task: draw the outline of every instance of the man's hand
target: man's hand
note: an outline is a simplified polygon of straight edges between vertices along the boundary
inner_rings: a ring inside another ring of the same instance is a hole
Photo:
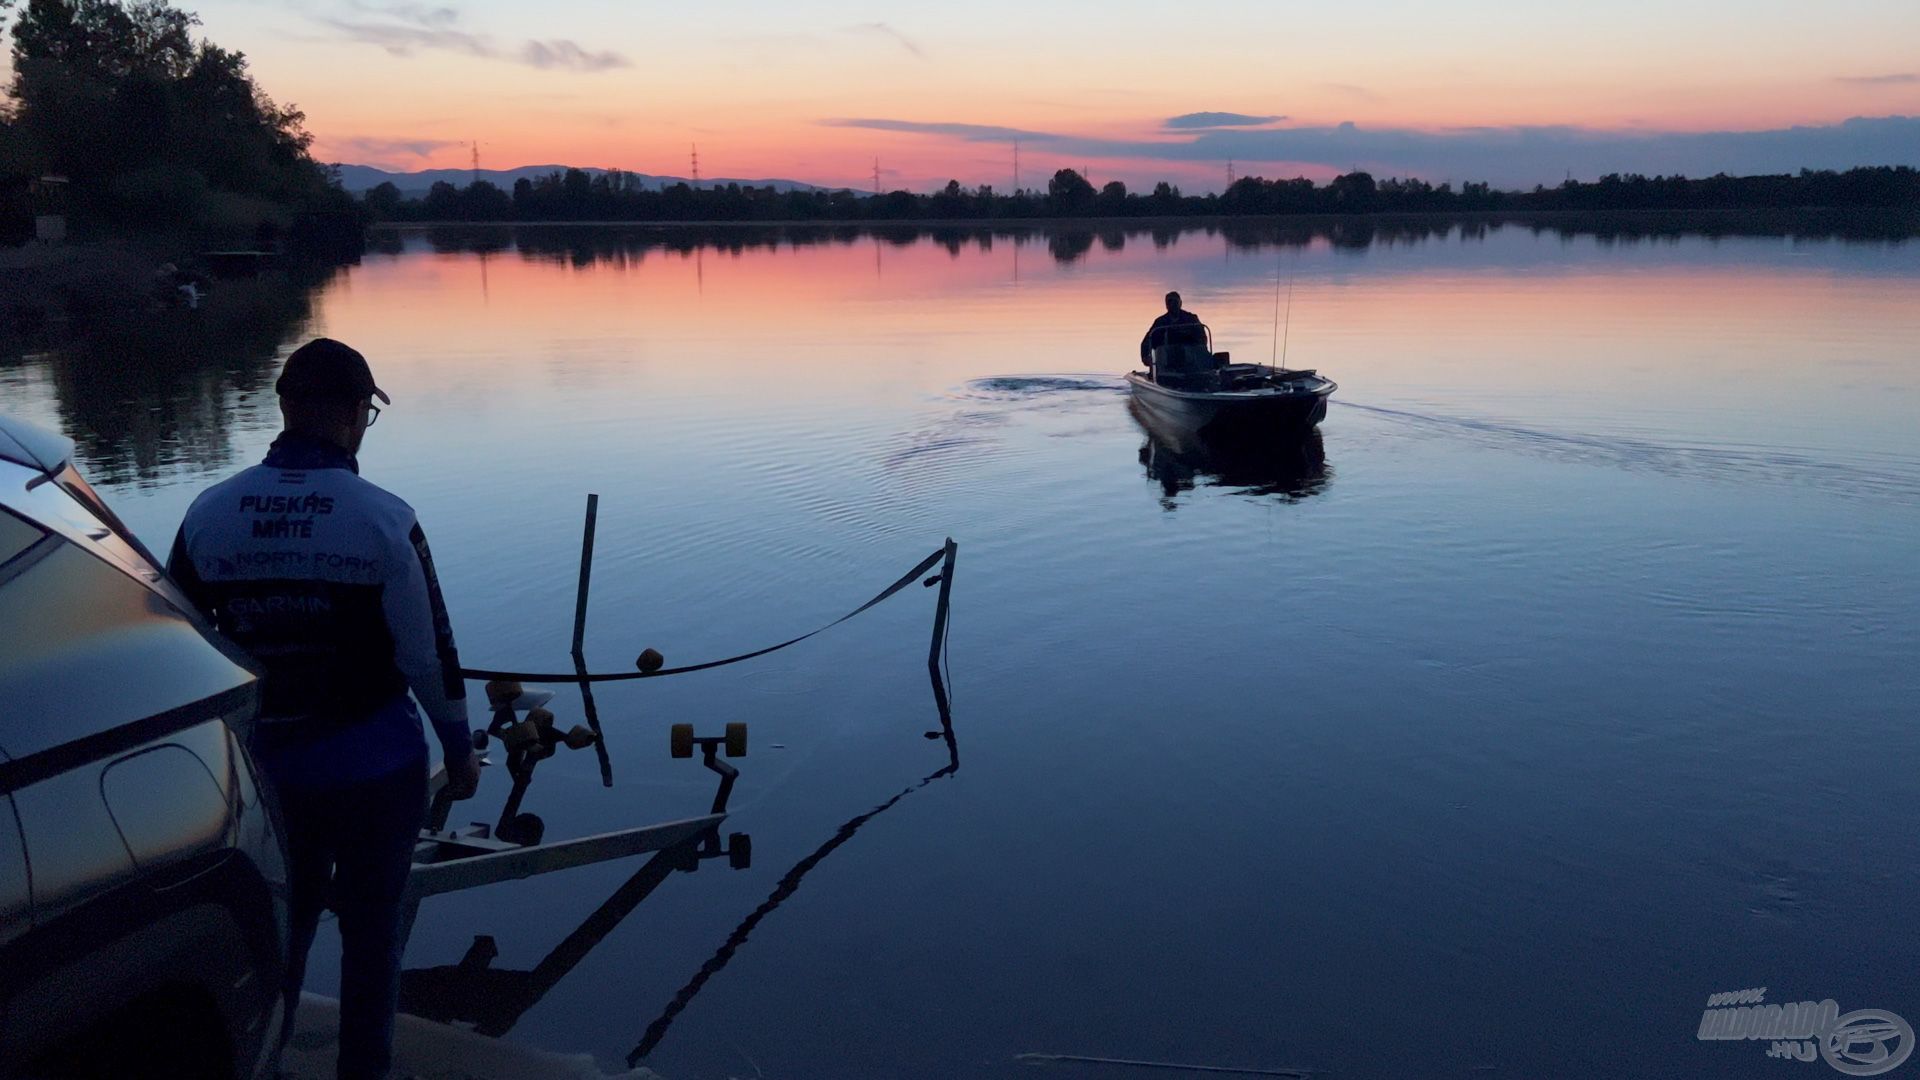
[[[469,749],[462,757],[449,757],[446,761],[446,789],[453,800],[462,800],[472,797],[477,790],[480,773],[480,765],[477,753]]]

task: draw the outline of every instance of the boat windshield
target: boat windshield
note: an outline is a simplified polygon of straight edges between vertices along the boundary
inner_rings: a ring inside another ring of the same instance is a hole
[[[1212,350],[1211,331],[1206,324],[1196,321],[1154,327],[1149,331],[1148,340],[1149,347],[1156,350],[1164,346],[1199,346],[1210,354]]]
[[[1212,372],[1218,366],[1212,347],[1210,330],[1205,324],[1197,322],[1155,327],[1149,334],[1149,366],[1155,381],[1160,382],[1170,379],[1184,379]]]

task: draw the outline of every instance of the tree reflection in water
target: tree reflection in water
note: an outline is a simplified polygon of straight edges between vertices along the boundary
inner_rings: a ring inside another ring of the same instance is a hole
[[[207,475],[232,465],[234,431],[251,426],[277,426],[279,420],[270,386],[281,354],[307,327],[313,297],[340,271],[338,265],[300,264],[213,283],[197,309],[133,310],[76,318],[41,335],[41,340],[18,343],[23,353],[10,362],[29,372],[41,366],[52,389],[60,429],[77,443],[91,480],[102,485],[148,482],[182,471]]]

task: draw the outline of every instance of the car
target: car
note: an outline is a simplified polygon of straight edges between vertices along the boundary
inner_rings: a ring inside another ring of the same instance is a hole
[[[246,657],[212,631],[151,555],[74,468],[72,441],[23,421],[0,416],[0,1077],[261,1077],[275,1070],[283,1013],[281,989],[287,954],[287,864],[269,795],[244,749],[257,706],[259,673]]]

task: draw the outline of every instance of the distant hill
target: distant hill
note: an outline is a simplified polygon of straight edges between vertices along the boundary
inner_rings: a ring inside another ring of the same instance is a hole
[[[454,168],[424,170],[413,172],[392,172],[364,165],[340,164],[336,167],[343,187],[349,192],[360,193],[386,182],[392,182],[405,197],[423,198],[435,183],[443,181],[463,188],[475,179],[475,170]],[[533,179],[556,172],[565,172],[568,167],[560,165],[536,165],[504,170],[478,170],[478,177],[510,191],[515,181],[521,178]],[[782,192],[826,190],[815,185],[784,179],[702,178],[698,185],[703,188],[722,187],[732,183],[763,188],[770,186]],[[682,177],[628,173],[645,188],[654,190],[689,181]],[[608,170],[583,167],[582,172],[597,176]]]

